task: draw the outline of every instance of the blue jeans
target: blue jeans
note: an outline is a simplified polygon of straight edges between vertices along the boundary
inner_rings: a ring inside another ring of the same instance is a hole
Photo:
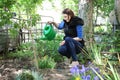
[[[65,40],[65,44],[59,47],[58,52],[62,55],[67,57],[68,58],[72,57],[73,62],[74,61],[78,61],[77,54],[81,52],[80,46],[82,49],[83,45],[79,42],[70,37],[66,37]]]

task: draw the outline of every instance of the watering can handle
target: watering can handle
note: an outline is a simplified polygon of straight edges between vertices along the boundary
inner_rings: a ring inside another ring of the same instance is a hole
[[[50,25],[52,28],[52,24],[50,23],[46,23],[46,25],[44,26]]]

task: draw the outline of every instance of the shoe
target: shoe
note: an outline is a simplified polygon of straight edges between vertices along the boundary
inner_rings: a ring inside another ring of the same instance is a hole
[[[70,68],[75,66],[79,66],[79,62],[77,61],[72,61],[72,62],[69,66]]]

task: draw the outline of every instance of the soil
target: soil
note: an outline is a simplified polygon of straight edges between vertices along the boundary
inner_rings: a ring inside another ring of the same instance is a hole
[[[23,60],[17,59],[6,59],[4,60],[0,60],[0,80],[14,80],[15,76],[20,72],[24,70],[36,70],[35,66],[33,64],[34,62],[29,60],[21,59]],[[55,69],[39,69],[40,74],[44,75],[43,76],[43,80],[69,80],[71,76],[70,71],[69,72],[70,68],[67,66],[69,65],[68,62],[60,62],[59,64],[58,62]],[[119,65],[118,72],[120,72],[120,67]]]
[[[35,69],[34,64],[33,66],[33,61],[27,60],[10,59],[6,59],[8,60],[0,60],[0,80],[14,80],[15,76],[21,71],[25,69],[27,70],[31,70]],[[63,62],[57,64],[55,69],[40,69],[39,72],[42,73],[43,77],[43,80],[69,80],[69,79],[71,75],[69,71],[69,68],[67,63]]]

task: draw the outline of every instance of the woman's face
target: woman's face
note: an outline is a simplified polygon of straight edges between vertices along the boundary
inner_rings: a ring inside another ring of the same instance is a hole
[[[63,14],[63,19],[67,22],[69,22],[71,18],[72,17],[66,14]]]

